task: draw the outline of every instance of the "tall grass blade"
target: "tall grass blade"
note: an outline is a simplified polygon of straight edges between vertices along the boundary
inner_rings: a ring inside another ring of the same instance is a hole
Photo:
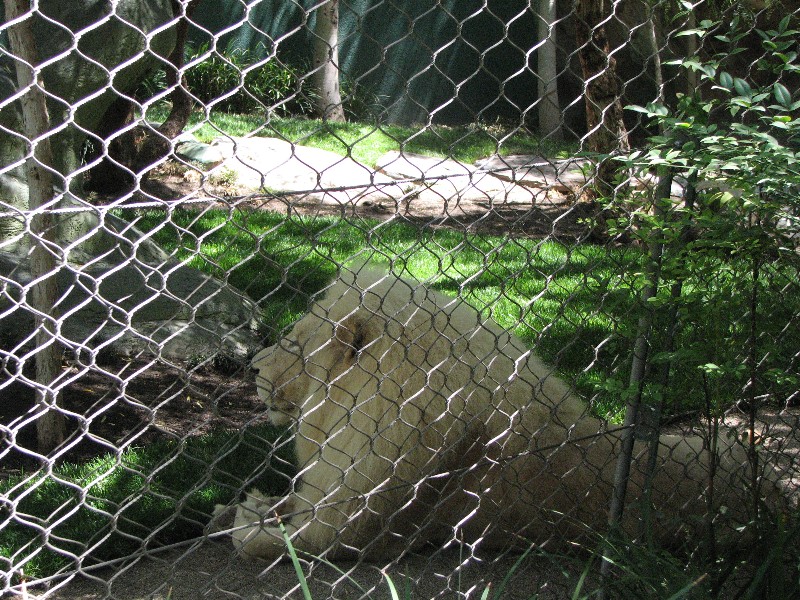
[[[488,583],[486,587],[481,596],[480,600],[488,600],[489,595],[491,590],[491,583]]]
[[[691,590],[695,588],[703,581],[707,578],[708,574],[704,574],[697,578],[696,580],[692,581],[672,595],[666,600],[679,600],[687,597],[687,595]]]
[[[575,588],[572,595],[572,600],[579,600],[580,598],[584,598],[587,596],[581,596],[582,591],[587,577],[595,558],[594,554],[589,561],[588,560],[579,578]]]
[[[505,591],[506,587],[517,570],[536,546],[531,545],[517,560],[501,582],[493,597],[495,600],[499,600]]]
[[[394,583],[387,573],[383,571],[383,575],[387,582],[389,588],[390,594],[392,600],[400,600],[399,594]]]
[[[292,543],[284,526],[280,518],[276,513],[277,522],[287,547],[289,554],[300,584],[304,599],[307,600],[312,600],[312,596],[309,589],[307,580]]]

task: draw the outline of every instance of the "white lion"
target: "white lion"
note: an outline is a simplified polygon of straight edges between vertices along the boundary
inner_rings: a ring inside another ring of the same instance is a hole
[[[361,554],[372,557],[397,554],[423,544],[461,540],[488,548],[566,540],[585,542],[593,531],[606,532],[616,457],[621,446],[619,435],[588,414],[586,407],[524,344],[460,300],[449,298],[418,284],[361,266],[356,275],[345,273],[279,343],[260,352],[253,361],[259,395],[267,404],[274,424],[294,424],[298,474],[293,493],[284,499],[266,498],[254,491],[237,507],[233,531],[234,545],[245,555],[276,559],[287,549],[275,519],[277,510],[295,547],[303,552],[329,557]],[[658,540],[673,542],[697,529],[708,510],[709,457],[701,439],[662,435],[650,500],[653,529]],[[744,451],[728,445],[721,454],[719,473],[714,482],[713,506],[727,505],[727,516],[743,517],[747,460]],[[623,526],[631,536],[638,533],[648,452],[637,444]]]

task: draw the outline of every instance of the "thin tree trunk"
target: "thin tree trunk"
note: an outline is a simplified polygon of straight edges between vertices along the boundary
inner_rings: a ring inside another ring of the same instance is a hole
[[[654,78],[657,91],[657,95],[655,101],[658,103],[663,103],[665,98],[663,71],[661,55],[661,49],[659,43],[657,27],[658,19],[657,8],[651,2],[648,6],[649,11],[647,28],[648,40],[651,48],[654,70]]]
[[[697,92],[698,86],[698,81],[697,72],[693,69],[685,69],[687,80],[687,86],[686,93],[691,96]],[[694,34],[684,37],[686,45],[686,57],[692,58],[697,56],[698,50],[698,39]],[[688,14],[687,28],[692,30],[697,28],[695,10],[690,10]]]
[[[316,109],[320,117],[331,121],[342,122],[346,120],[342,102],[340,87],[340,76],[338,44],[339,0],[327,0],[316,9],[316,19],[314,28],[312,85],[314,89]]]
[[[168,86],[176,86],[170,95],[172,107],[169,115],[159,128],[159,132],[169,139],[173,139],[181,133],[188,122],[193,105],[185,83],[185,78],[179,73],[185,62],[185,51],[189,26],[189,20],[201,0],[189,0],[185,4],[185,12],[181,14],[181,3],[177,0],[172,0],[173,13],[176,18],[180,18],[176,25],[176,42],[175,47],[168,60],[172,67],[166,70],[166,80]]]
[[[557,13],[556,0],[539,0],[538,13],[539,17],[538,26],[538,35],[537,66],[539,109],[538,111],[540,135],[554,141],[563,140],[562,123],[562,116],[557,87],[557,48],[555,23],[557,19]]]
[[[64,442],[66,420],[57,405],[57,393],[52,384],[59,375],[61,366],[61,349],[54,333],[54,308],[58,292],[55,277],[57,266],[55,256],[50,249],[56,246],[56,224],[52,214],[48,212],[53,206],[54,198],[52,174],[53,158],[49,140],[43,136],[49,132],[49,117],[41,80],[35,82],[35,74],[29,65],[37,65],[36,47],[31,24],[32,19],[28,18],[13,25],[8,29],[10,48],[15,60],[18,89],[26,92],[20,97],[25,137],[32,143],[32,152],[26,163],[26,171],[29,194],[28,208],[32,216],[30,225],[32,250],[30,262],[33,284],[28,302],[35,316],[36,364],[36,394],[37,406],[41,413],[37,421],[37,442],[39,453],[47,454]],[[31,13],[30,0],[5,0],[6,23]]]
[[[611,56],[604,23],[618,0],[578,0],[575,23],[575,35],[585,84],[584,95],[588,131],[587,138],[589,151],[603,155],[630,151],[630,146],[623,118],[623,109],[621,101],[621,83],[615,72],[615,59]],[[613,160],[603,160],[598,167],[594,186],[596,195],[608,197],[613,193],[617,166]]]

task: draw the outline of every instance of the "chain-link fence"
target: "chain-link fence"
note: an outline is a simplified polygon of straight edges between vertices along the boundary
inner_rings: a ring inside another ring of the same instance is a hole
[[[4,594],[47,598],[496,597],[788,597],[799,592],[795,499],[800,343],[797,245],[800,179],[796,2],[475,0],[157,1],[6,0],[2,29],[0,223],[2,377],[0,551]]]

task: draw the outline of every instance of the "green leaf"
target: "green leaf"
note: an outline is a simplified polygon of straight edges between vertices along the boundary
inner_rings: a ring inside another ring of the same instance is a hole
[[[394,583],[387,573],[383,572],[385,578],[390,591],[390,595],[392,600],[400,600],[399,594]]]
[[[729,90],[733,87],[733,77],[728,72],[724,71],[719,74],[719,82],[721,86]]]
[[[656,103],[648,103],[646,107],[644,107],[637,105],[629,105],[625,107],[625,109],[646,114],[652,117],[661,117],[668,116],[669,110],[664,105]]]
[[[775,98],[777,102],[785,107],[791,106],[792,101],[792,97],[791,93],[783,84],[776,82],[773,86],[773,93]]]
[[[278,525],[290,556],[291,562],[294,567],[296,575],[300,584],[304,600],[313,600],[308,586],[308,582],[298,558],[293,545],[287,532],[280,519],[278,519]]]
[[[752,90],[750,86],[746,81],[738,77],[733,79],[733,85],[736,92],[741,96],[749,96],[752,94]]]
[[[789,64],[794,62],[797,58],[797,53],[795,52],[782,53],[776,52],[774,56],[784,62],[785,65],[789,65]]]
[[[675,34],[675,37],[682,37],[696,35],[702,37],[706,32],[702,29],[688,29],[679,32]]]

